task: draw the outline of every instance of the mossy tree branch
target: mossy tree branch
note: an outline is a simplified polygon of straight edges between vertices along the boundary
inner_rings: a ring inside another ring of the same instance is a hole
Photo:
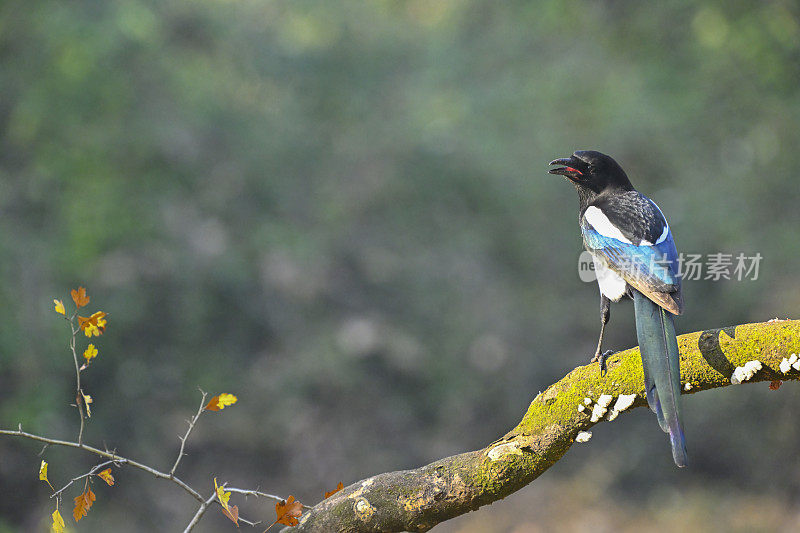
[[[517,426],[501,438],[482,449],[442,459],[417,469],[384,473],[357,482],[321,502],[303,515],[298,526],[283,531],[426,531],[439,523],[505,497],[530,483],[561,458],[573,444],[578,433],[592,427],[590,407],[581,412],[577,408],[586,397],[596,400],[601,394],[636,396],[632,407],[645,406],[642,366],[638,347],[614,354],[609,360],[607,373],[601,377],[597,363],[578,367],[536,397]],[[798,380],[800,371],[793,369],[784,374],[779,368],[781,361],[794,353],[800,353],[800,321],[785,320],[735,326],[692,333],[680,336],[682,390],[686,394],[729,385],[735,368],[753,360],[761,361],[762,367],[749,382]]]

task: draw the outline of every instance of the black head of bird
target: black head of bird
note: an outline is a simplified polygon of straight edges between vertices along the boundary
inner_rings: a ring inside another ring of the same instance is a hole
[[[591,197],[602,193],[608,190],[619,191],[634,190],[625,172],[613,158],[600,152],[588,150],[577,150],[571,157],[552,160],[549,165],[562,165],[557,168],[550,169],[549,174],[563,175],[573,183],[580,194]]]

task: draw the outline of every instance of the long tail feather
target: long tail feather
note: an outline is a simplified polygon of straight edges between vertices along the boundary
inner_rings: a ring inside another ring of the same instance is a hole
[[[686,466],[688,462],[682,425],[680,418],[680,366],[678,349],[672,314],[663,309],[638,291],[634,290],[634,297],[637,333],[644,370],[646,395],[649,406],[656,414],[663,431],[669,432],[674,462],[680,467]]]
[[[668,433],[668,427],[664,418],[663,410],[662,410],[653,378],[650,362],[648,358],[642,357],[645,390],[646,392],[646,397],[649,407],[657,416],[658,421],[661,428],[665,433]],[[638,323],[637,325],[637,332],[638,330]]]

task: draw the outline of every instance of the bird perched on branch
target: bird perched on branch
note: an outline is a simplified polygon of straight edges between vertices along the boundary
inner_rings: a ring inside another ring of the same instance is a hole
[[[654,202],[634,189],[625,172],[613,158],[596,151],[576,151],[571,157],[553,160],[549,165],[560,165],[549,170],[550,174],[562,175],[573,183],[578,193],[580,206],[579,221],[584,245],[592,257],[600,291],[601,323],[600,338],[592,361],[599,361],[603,372],[609,352],[602,352],[603,333],[610,316],[610,303],[619,301],[624,296],[634,300],[637,333],[643,365],[646,396],[650,408],[656,413],[661,428],[670,435],[674,462],[680,467],[687,466],[687,457],[684,435],[680,417],[680,362],[673,316],[682,314],[683,306],[677,251],[666,219]]]

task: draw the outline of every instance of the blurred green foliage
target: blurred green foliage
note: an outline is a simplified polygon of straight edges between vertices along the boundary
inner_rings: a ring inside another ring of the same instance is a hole
[[[72,368],[63,327],[50,303],[81,283],[110,320],[97,360],[83,377],[95,403],[86,438],[157,466],[171,465],[185,423],[203,390],[238,394],[236,407],[204,416],[189,443],[181,475],[210,493],[212,477],[316,502],[325,489],[381,471],[409,467],[484,444],[514,425],[533,395],[591,356],[599,324],[597,288],[578,281],[575,264],[580,248],[573,188],[546,173],[548,160],[590,147],[614,155],[643,193],[654,196],[669,218],[680,251],[763,254],[758,281],[686,282],[686,313],[676,326],[685,331],[793,315],[800,306],[797,169],[800,165],[800,12],[793,2],[493,2],[485,0],[333,2],[248,0],[12,2],[0,4],[0,292],[6,307],[0,326],[0,424],[72,439],[77,433]],[[690,470],[675,472],[666,440],[652,417],[642,411],[597,431],[591,444],[573,452],[548,475],[565,478],[605,464],[611,490],[630,500],[685,486],[756,489],[796,507],[800,491],[796,386],[774,393],[753,385],[685,398]],[[102,487],[81,531],[175,530],[189,522],[195,504],[178,489],[123,469],[114,488]],[[37,478],[39,447],[3,438],[0,442],[0,530],[35,530],[47,521],[51,503]],[[91,465],[90,458],[48,448],[51,481],[61,484]],[[631,305],[613,308],[607,344],[621,348],[635,344]],[[271,503],[239,502],[251,517],[269,517]],[[222,516],[208,516],[199,530],[227,527]]]

